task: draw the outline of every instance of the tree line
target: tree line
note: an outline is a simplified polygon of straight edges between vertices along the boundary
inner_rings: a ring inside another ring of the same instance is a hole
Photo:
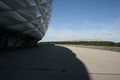
[[[87,45],[100,46],[107,46],[120,47],[120,42],[117,43],[108,41],[54,41],[50,42],[41,42],[38,44],[61,44],[74,45]]]

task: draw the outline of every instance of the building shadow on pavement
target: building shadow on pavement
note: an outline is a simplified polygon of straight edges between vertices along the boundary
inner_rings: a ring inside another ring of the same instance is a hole
[[[90,78],[87,70],[85,66],[82,61],[81,61],[76,57],[75,53],[74,53],[69,49],[64,47],[53,45],[41,45],[33,48],[19,49],[18,49],[0,50],[0,80],[90,80]]]

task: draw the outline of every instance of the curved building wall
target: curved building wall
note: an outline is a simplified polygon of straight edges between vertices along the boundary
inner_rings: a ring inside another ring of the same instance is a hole
[[[0,32],[8,34],[10,33],[11,35],[20,34],[23,36],[26,36],[36,41],[41,40],[43,36],[44,36],[48,26],[51,14],[51,4],[52,0],[0,0]],[[22,37],[21,38],[25,38],[27,37]],[[19,40],[19,42],[22,41],[22,40]],[[1,36],[1,40],[3,39]],[[17,37],[16,37],[17,39],[19,38]],[[23,39],[23,43],[24,41],[24,39]],[[15,37],[14,38],[15,40]]]

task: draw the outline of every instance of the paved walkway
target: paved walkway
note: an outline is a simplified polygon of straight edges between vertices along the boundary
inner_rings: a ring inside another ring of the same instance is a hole
[[[120,52],[107,51],[103,50],[92,49],[76,47],[67,46],[55,45],[40,45],[40,46],[32,48],[22,49],[14,49],[4,50],[0,50],[0,80],[120,80]]]
[[[120,80],[120,52],[109,51],[105,50],[91,49],[87,48],[75,47],[67,46],[63,46],[66,47],[71,50],[75,53],[77,58],[82,61],[87,68],[88,70],[88,72],[93,80]]]

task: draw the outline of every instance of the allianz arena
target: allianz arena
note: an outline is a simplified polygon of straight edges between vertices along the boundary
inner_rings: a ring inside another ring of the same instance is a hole
[[[0,0],[0,48],[8,48],[13,47],[11,48],[17,47],[21,47],[25,46],[25,47],[29,46],[33,46],[36,45],[37,42],[42,39],[45,34],[46,30],[47,30],[50,19],[51,14],[51,10],[52,0]]]

